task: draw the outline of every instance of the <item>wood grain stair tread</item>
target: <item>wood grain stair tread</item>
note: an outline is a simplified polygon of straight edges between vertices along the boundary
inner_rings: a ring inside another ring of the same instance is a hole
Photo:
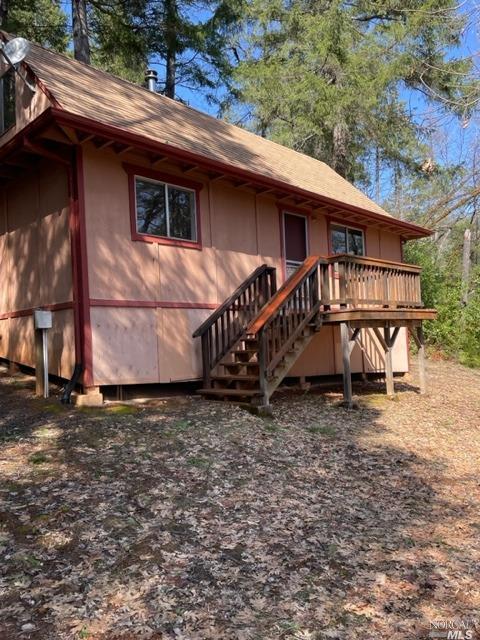
[[[258,361],[255,360],[251,361],[244,361],[238,360],[234,361],[230,360],[223,360],[218,363],[224,367],[258,367]]]
[[[240,374],[219,374],[213,375],[211,377],[212,380],[225,382],[234,381],[240,381],[251,382],[258,381],[258,375],[252,375],[246,374],[244,375]]]

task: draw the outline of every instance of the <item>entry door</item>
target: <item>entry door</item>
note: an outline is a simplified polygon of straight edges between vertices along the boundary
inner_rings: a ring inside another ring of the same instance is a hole
[[[286,274],[287,278],[295,272],[301,263],[306,259],[308,242],[307,233],[307,220],[306,216],[285,212],[283,217],[284,225],[284,251],[286,266]]]

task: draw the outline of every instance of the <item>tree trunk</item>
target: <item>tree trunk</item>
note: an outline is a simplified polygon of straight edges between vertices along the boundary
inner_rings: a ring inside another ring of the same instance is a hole
[[[470,273],[471,253],[471,229],[467,228],[464,233],[463,254],[462,284],[462,302],[465,306],[468,302],[469,286]]]
[[[8,0],[0,0],[0,27],[5,27],[7,21],[8,13]]]
[[[165,95],[170,98],[175,99],[176,77],[176,64],[177,42],[177,9],[176,0],[165,0],[165,36],[167,48],[166,51],[166,67],[165,90]]]
[[[332,168],[343,177],[347,178],[348,162],[348,141],[349,133],[347,125],[343,120],[335,124],[333,130],[333,145],[332,164]]]
[[[379,204],[381,195],[381,161],[380,150],[378,146],[376,146],[375,153],[375,194],[376,202]]]
[[[394,167],[394,190],[395,212],[397,216],[400,220],[404,220],[402,201],[402,171],[399,162],[395,160]]]
[[[87,64],[90,64],[90,48],[88,34],[87,19],[86,0],[72,0],[73,35],[74,58]]]

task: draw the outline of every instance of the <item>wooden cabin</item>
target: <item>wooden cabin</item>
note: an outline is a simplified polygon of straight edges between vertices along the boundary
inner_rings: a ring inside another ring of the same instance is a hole
[[[206,396],[245,399],[264,406],[285,375],[303,377],[345,373],[346,400],[351,401],[350,372],[387,372],[389,393],[393,391],[393,374],[409,371],[407,329],[423,349],[421,322],[435,315],[422,307],[419,268],[402,262],[402,244],[407,240],[427,236],[430,231],[392,216],[323,163],[143,88],[33,44],[19,75],[3,66],[0,84],[0,357],[6,361],[35,367],[33,309],[51,309],[54,323],[48,338],[50,374],[69,380],[75,371],[87,397],[99,400],[103,386],[165,383],[203,379]],[[28,77],[32,91],[19,76]]]

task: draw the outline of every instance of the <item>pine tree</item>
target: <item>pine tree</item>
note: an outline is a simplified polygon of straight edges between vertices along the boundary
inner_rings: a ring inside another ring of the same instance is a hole
[[[76,59],[90,65],[90,47],[87,22],[87,9],[86,0],[72,0],[72,12],[73,34],[73,47],[75,60]]]
[[[61,52],[65,51],[68,43],[67,22],[67,15],[62,11],[60,2],[53,0],[0,0],[0,27],[9,33],[21,36],[53,49]]]
[[[176,97],[178,87],[206,91],[212,99],[219,84],[228,82],[231,72],[229,45],[230,34],[237,27],[243,0],[217,0],[206,4],[192,0],[93,0],[91,4],[90,23],[93,36],[93,59],[108,69],[129,79],[141,81],[148,61],[158,63],[163,70],[158,87],[166,95],[172,98]]]
[[[461,111],[468,86],[469,62],[447,54],[459,42],[463,21],[452,0],[358,0],[352,3],[339,0],[277,0],[267,3],[262,0],[252,0],[245,37],[249,47],[236,75],[243,102],[252,110],[254,126],[280,142],[324,160],[342,175],[359,182],[367,183],[379,155],[384,166],[399,167],[409,172],[418,171],[425,157],[425,148],[417,141],[423,132],[410,113],[402,92],[416,91],[449,110]]]

